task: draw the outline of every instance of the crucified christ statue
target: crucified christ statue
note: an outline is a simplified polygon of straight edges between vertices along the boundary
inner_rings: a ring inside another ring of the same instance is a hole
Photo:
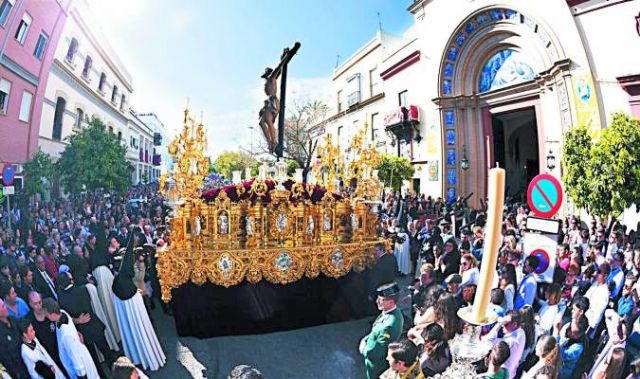
[[[274,70],[270,68],[266,68],[264,73],[261,77],[265,80],[265,94],[269,97],[265,100],[263,108],[259,111],[259,124],[267,142],[270,153],[273,153],[277,144],[277,135],[275,127],[275,121],[280,109],[280,102],[277,96],[277,80],[281,72],[281,66],[279,66]]]

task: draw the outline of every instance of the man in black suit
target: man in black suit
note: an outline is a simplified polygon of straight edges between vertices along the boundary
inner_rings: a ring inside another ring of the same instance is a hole
[[[57,295],[54,282],[52,278],[48,274],[45,267],[45,259],[40,255],[36,257],[36,269],[33,273],[33,277],[34,289],[41,294],[43,298],[51,297],[57,300]]]
[[[88,275],[90,271],[90,266],[88,260],[85,258],[83,248],[77,245],[73,247],[73,253],[68,256],[67,260],[67,264],[73,276],[74,283],[78,285],[82,285],[88,283]],[[89,239],[96,238],[90,235]]]
[[[84,285],[75,285],[69,273],[61,273],[58,278],[59,291],[58,300],[60,307],[69,313],[77,329],[83,336],[84,342],[88,349],[101,376],[105,377],[97,355],[96,347],[100,350],[105,357],[106,363],[109,367],[115,360],[115,356],[108,344],[105,337],[105,326],[102,321],[94,314],[89,293]]]
[[[381,285],[389,283],[394,281],[397,271],[397,260],[395,256],[385,251],[385,246],[382,242],[374,246],[374,254],[376,258],[376,262],[374,267],[368,271],[369,276],[368,280],[369,284],[367,293],[369,294],[369,303],[371,310],[377,309],[375,302],[377,295],[376,289]]]

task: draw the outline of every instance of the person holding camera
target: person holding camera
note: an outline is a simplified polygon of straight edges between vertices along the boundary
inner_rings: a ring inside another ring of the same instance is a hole
[[[139,227],[135,227],[127,247],[120,269],[114,280],[112,289],[114,294],[113,299],[118,323],[123,340],[125,354],[137,365],[141,365],[145,369],[156,371],[165,365],[166,358],[152,325],[144,304],[142,296],[134,282],[134,276],[135,248],[141,248],[145,240]]]

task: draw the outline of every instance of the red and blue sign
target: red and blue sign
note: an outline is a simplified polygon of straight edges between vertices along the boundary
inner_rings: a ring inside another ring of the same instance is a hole
[[[2,181],[5,187],[6,186],[12,186],[14,181],[15,174],[14,170],[11,165],[7,163],[3,166],[2,171]]]
[[[534,256],[538,258],[539,262],[538,266],[534,269],[534,272],[539,275],[543,274],[549,267],[550,263],[550,259],[549,255],[545,250],[541,249],[535,249],[535,250],[531,252],[530,256]]]
[[[533,179],[529,185],[527,193],[528,205],[535,215],[545,218],[551,217],[558,212],[562,205],[563,197],[562,187],[558,179],[549,174],[540,174],[533,178]]]

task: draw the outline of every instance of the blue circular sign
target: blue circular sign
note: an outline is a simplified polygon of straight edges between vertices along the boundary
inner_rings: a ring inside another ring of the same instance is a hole
[[[529,255],[537,257],[539,261],[539,265],[533,270],[537,274],[541,274],[545,272],[548,268],[550,264],[550,258],[547,252],[541,249],[536,249]]]
[[[15,173],[13,169],[10,164],[5,164],[2,171],[2,179],[3,183],[5,186],[9,186],[13,185]]]
[[[560,183],[554,176],[547,174],[539,174],[531,182],[528,188],[527,195],[528,204],[531,210],[538,216],[547,218],[552,216],[559,210],[562,205],[563,194]]]

